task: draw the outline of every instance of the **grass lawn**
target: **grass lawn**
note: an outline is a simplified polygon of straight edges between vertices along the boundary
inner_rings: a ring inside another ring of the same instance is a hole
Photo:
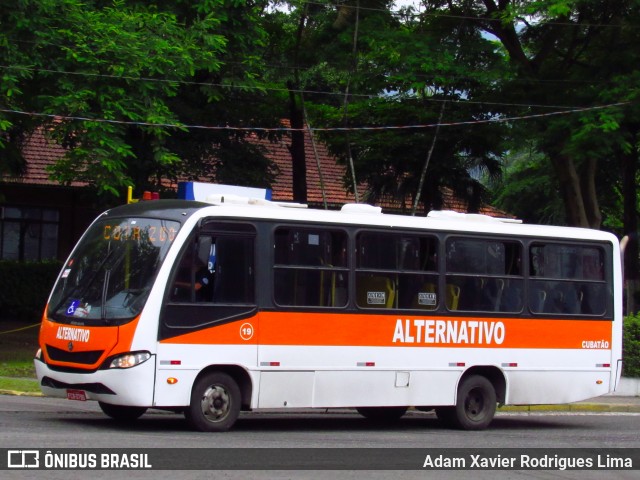
[[[31,379],[22,378],[0,377],[0,391],[20,392],[25,393],[41,393],[40,386],[39,388],[38,382],[35,378]]]
[[[36,393],[40,391],[35,375],[35,370],[33,364],[33,358],[38,347],[37,341],[39,330],[39,324],[0,320],[0,390],[17,391],[21,392]]]

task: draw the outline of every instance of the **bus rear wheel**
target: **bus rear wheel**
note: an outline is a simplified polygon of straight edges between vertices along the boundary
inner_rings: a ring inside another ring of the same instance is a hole
[[[455,407],[441,407],[436,409],[436,414],[440,420],[455,427],[466,430],[481,430],[487,428],[493,419],[496,410],[497,402],[496,392],[491,382],[483,376],[479,375],[472,375],[463,379],[458,388],[457,401]]]
[[[241,395],[239,387],[233,378],[224,372],[212,372],[201,377],[193,387],[190,406],[185,410],[185,417],[192,427],[200,431],[209,432],[219,432],[229,430],[233,425],[239,416],[241,404]]]
[[[407,412],[407,407],[397,406],[399,407],[359,407],[356,409],[359,414],[372,421],[383,422],[395,421],[401,418]]]
[[[138,407],[115,405],[99,401],[98,403],[103,413],[115,420],[124,422],[127,421],[132,421],[137,419],[146,412],[147,408],[143,407]]]

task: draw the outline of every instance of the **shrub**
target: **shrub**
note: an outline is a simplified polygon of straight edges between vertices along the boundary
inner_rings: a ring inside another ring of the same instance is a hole
[[[623,376],[627,377],[640,378],[640,313],[633,316],[628,316],[624,319],[623,342]]]
[[[36,323],[40,320],[50,292],[61,267],[60,261],[33,262],[0,261],[0,318]]]

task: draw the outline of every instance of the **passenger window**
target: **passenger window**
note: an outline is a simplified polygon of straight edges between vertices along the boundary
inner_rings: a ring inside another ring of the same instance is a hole
[[[346,232],[332,229],[309,229],[293,227],[280,227],[274,231],[274,270],[273,274],[274,298],[277,305],[286,306],[345,307],[348,299],[348,273],[347,240]]]
[[[457,298],[457,302],[449,301],[446,306],[452,310],[516,313],[522,311],[524,294],[524,282],[522,274],[522,247],[520,243],[501,240],[451,237],[446,242],[446,280],[447,290],[452,289],[457,295],[451,294],[451,298]]]
[[[386,308],[436,310],[439,303],[439,286],[437,270],[437,238],[430,236],[404,233],[362,232],[356,236],[356,292],[356,303],[359,308]]]
[[[604,251],[601,247],[554,243],[545,244],[537,243],[530,246],[529,259],[531,282],[529,301],[530,308],[533,313],[548,314],[565,314],[604,315],[606,308],[607,288],[604,271]]]

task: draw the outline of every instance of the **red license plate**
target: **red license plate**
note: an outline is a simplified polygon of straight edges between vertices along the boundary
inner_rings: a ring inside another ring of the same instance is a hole
[[[67,399],[72,400],[81,401],[85,401],[87,400],[85,392],[82,390],[77,390],[67,389]]]

